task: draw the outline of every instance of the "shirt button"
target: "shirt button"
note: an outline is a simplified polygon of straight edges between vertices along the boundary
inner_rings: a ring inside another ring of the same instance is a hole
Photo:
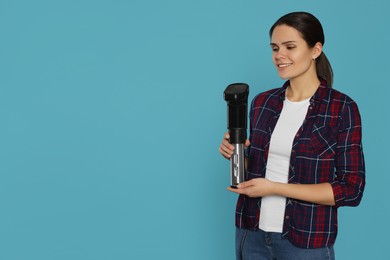
[[[284,218],[287,220],[290,218],[288,215]]]

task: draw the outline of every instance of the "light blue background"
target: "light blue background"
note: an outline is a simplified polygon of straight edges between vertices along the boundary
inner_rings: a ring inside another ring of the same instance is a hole
[[[326,35],[325,51],[333,66],[335,77],[334,87],[352,97],[359,104],[364,126],[364,144],[367,168],[367,186],[363,200],[359,208],[341,208],[339,212],[339,234],[336,244],[336,259],[382,259],[387,253],[390,212],[388,204],[389,179],[389,90],[388,77],[390,73],[388,1],[238,1],[228,0],[168,1],[146,0],[52,1],[0,0],[0,260],[48,259],[234,259],[234,213],[236,196],[226,191],[229,181],[228,163],[217,151],[222,135],[226,130],[226,106],[222,94],[227,84],[238,81],[250,83],[251,89],[250,99],[257,93],[282,84],[271,62],[268,29],[276,19],[287,12],[301,10],[312,12],[322,21]]]

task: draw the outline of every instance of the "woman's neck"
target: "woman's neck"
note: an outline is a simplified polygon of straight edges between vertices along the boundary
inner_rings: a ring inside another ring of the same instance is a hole
[[[314,95],[320,84],[320,80],[318,78],[316,74],[309,77],[302,77],[291,79],[290,80],[290,84],[287,89],[286,92],[286,96],[289,100],[294,101],[301,101],[306,99],[309,98]]]

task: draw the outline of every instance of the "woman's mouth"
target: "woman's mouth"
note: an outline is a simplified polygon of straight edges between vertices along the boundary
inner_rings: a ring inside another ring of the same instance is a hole
[[[291,63],[280,63],[282,64],[277,64],[278,69],[279,68],[283,68],[288,67],[293,64]]]

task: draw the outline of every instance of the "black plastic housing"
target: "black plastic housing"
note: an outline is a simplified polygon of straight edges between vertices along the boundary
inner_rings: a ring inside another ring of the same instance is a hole
[[[224,92],[224,98],[228,105],[227,112],[228,118],[227,123],[227,127],[229,131],[230,137],[230,143],[244,143],[247,137],[247,109],[249,90],[249,86],[244,83],[235,83],[228,85]]]

